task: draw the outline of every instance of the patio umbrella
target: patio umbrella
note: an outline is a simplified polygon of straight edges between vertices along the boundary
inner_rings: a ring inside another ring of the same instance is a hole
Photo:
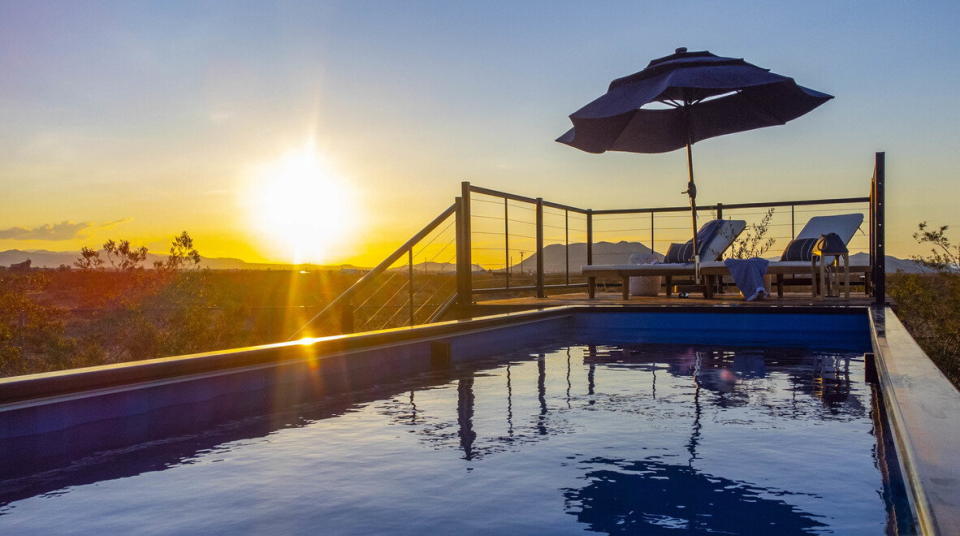
[[[692,213],[693,247],[694,261],[699,268],[697,237],[696,195],[691,145],[695,142],[726,134],[783,124],[805,114],[833,97],[823,93],[797,85],[794,80],[748,63],[742,59],[719,57],[707,51],[687,52],[686,48],[677,48],[674,54],[653,60],[642,71],[613,81],[604,95],[589,103],[569,116],[574,126],[556,141],[595,154],[610,150],[643,153],[662,153],[686,147],[689,178],[687,188]]]

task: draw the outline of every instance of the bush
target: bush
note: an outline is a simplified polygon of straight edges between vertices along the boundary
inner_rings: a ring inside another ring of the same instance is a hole
[[[895,303],[894,308],[898,316],[926,353],[955,385],[960,386],[960,274],[943,272],[932,274],[894,274],[889,277],[889,294]]]
[[[932,274],[898,274],[890,276],[889,295],[895,302],[894,308],[904,324],[926,353],[955,385],[960,387],[960,272],[960,245],[952,244],[947,233],[949,226],[931,227],[925,221],[918,224],[918,231],[912,236],[919,244],[930,248],[930,254],[912,257],[918,263],[938,271]]]

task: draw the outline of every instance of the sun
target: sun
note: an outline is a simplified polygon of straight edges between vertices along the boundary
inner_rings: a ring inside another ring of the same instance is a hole
[[[346,246],[355,231],[356,218],[354,190],[311,145],[288,153],[275,160],[258,167],[254,173],[247,204],[251,211],[251,219],[258,233],[268,240],[271,251],[294,263],[322,263],[334,261],[343,254],[342,248]]]

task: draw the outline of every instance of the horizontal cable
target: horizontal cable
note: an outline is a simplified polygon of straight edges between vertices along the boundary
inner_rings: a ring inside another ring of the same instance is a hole
[[[836,207],[838,208],[824,209],[809,209],[801,210],[799,209],[794,212],[801,213],[813,213],[836,212],[843,212],[850,213],[851,211],[855,213],[862,212],[866,212],[870,209],[866,208],[856,209],[850,208],[846,209],[843,207]]]
[[[484,203],[496,205],[503,206],[503,201],[497,201],[486,199],[471,196],[471,202],[475,202],[473,201]]]

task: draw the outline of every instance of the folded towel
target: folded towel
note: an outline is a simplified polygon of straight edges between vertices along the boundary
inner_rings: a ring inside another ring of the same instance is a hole
[[[747,301],[751,301],[763,297],[766,293],[764,278],[768,267],[769,261],[759,258],[753,258],[751,259],[725,259],[724,264],[730,272],[737,286]]]

